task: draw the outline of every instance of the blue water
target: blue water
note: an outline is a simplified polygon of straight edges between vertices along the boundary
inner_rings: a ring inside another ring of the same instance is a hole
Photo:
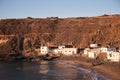
[[[110,80],[96,72],[94,73],[89,70],[79,67],[69,64],[63,62],[51,61],[47,62],[49,61],[42,61],[38,62],[0,62],[0,80]]]

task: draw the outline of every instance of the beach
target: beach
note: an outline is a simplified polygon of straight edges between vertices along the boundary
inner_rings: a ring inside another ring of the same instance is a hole
[[[85,58],[83,57],[76,57],[71,59],[70,57],[67,57],[67,59],[63,58],[58,60],[60,61],[67,62],[65,63],[73,64],[77,66],[83,67],[84,68],[89,69],[94,71],[94,70],[107,77],[111,80],[120,80],[120,76],[119,78],[120,72],[120,63],[119,62],[117,63],[106,63],[99,65],[93,66],[91,61],[88,60],[87,62],[87,58],[85,61]],[[84,58],[84,59],[80,59],[80,58]]]

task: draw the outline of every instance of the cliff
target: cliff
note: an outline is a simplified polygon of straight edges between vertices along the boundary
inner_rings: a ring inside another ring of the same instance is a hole
[[[12,53],[16,53],[16,52],[20,54],[22,53],[22,51],[36,48],[40,46],[41,45],[52,45],[67,44],[71,44],[71,42],[74,46],[82,48],[87,47],[88,47],[90,43],[94,43],[101,44],[104,46],[107,45],[114,46],[120,48],[120,15],[102,15],[104,16],[90,17],[82,17],[64,18],[53,17],[47,18],[32,18],[30,17],[22,19],[8,19],[0,20],[0,35],[13,35],[15,36],[10,38],[7,42],[0,46],[1,50],[0,49],[0,54],[7,54],[11,52]],[[4,52],[6,48],[6,47],[9,48],[8,51],[9,52]],[[4,38],[3,36],[1,39]],[[6,46],[10,46],[8,47]]]

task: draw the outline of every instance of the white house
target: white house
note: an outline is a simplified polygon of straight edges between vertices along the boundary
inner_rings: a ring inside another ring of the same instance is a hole
[[[52,52],[55,54],[62,53],[63,53],[63,48],[64,50],[65,46],[57,46],[59,47],[55,49],[54,48]]]
[[[120,52],[107,52],[107,59],[111,61],[112,62],[119,62],[120,60]]]
[[[94,48],[98,47],[98,44],[90,44],[91,49],[92,48]]]
[[[77,48],[67,48],[64,46],[58,46],[58,48],[53,50],[53,53],[57,54],[60,53],[66,55],[78,54],[77,53]]]
[[[97,53],[95,52],[88,52],[88,57],[91,58],[96,58],[97,57]]]
[[[41,46],[40,50],[41,52],[41,54],[45,54],[49,53],[49,47],[45,46]]]
[[[62,53],[63,52],[62,49],[53,49],[52,53],[53,52],[55,54]]]
[[[58,46],[58,49],[62,49],[66,47],[64,46]]]
[[[88,56],[88,52],[90,51],[90,48],[85,48],[84,51],[83,56]]]
[[[51,52],[52,53],[56,54],[60,53],[66,55],[78,54],[77,53],[77,48],[67,48],[64,46],[58,46],[58,48],[56,48],[52,49],[46,46],[41,46],[40,50],[41,52],[41,54],[47,54]]]
[[[100,48],[93,49],[87,48],[85,48],[83,56],[86,56],[90,58],[96,58],[100,52]]]
[[[70,55],[77,54],[77,48],[63,48],[62,50],[62,54],[66,55]]]
[[[88,52],[88,57],[91,58],[96,58],[100,53],[100,49],[98,48],[96,49],[92,49],[89,51]]]
[[[102,47],[101,49],[101,53],[105,53],[113,51],[114,52],[116,52],[116,48],[114,47],[110,48],[112,47]]]

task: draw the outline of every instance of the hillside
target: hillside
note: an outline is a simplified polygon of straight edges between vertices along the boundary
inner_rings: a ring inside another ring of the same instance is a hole
[[[107,45],[119,47],[120,49],[120,15],[102,15],[104,16],[90,17],[82,17],[64,18],[53,17],[43,18],[32,18],[30,17],[22,19],[6,19],[0,20],[0,35],[14,35],[15,37],[16,42],[12,41],[17,45],[14,45],[14,47],[18,47],[13,49],[12,50],[17,49],[16,52],[22,51],[23,50],[29,46],[31,45],[32,48],[35,47],[42,45],[54,45],[67,44],[71,44],[71,43],[75,46],[80,48],[89,47],[87,46],[91,43],[95,43],[102,44],[103,46]],[[6,44],[2,45],[2,50],[5,50],[3,46],[7,45],[11,43],[9,40]],[[25,41],[26,40],[29,42],[26,47]],[[2,52],[4,51],[0,52],[0,53],[4,53]],[[13,47],[12,45],[11,47]]]

